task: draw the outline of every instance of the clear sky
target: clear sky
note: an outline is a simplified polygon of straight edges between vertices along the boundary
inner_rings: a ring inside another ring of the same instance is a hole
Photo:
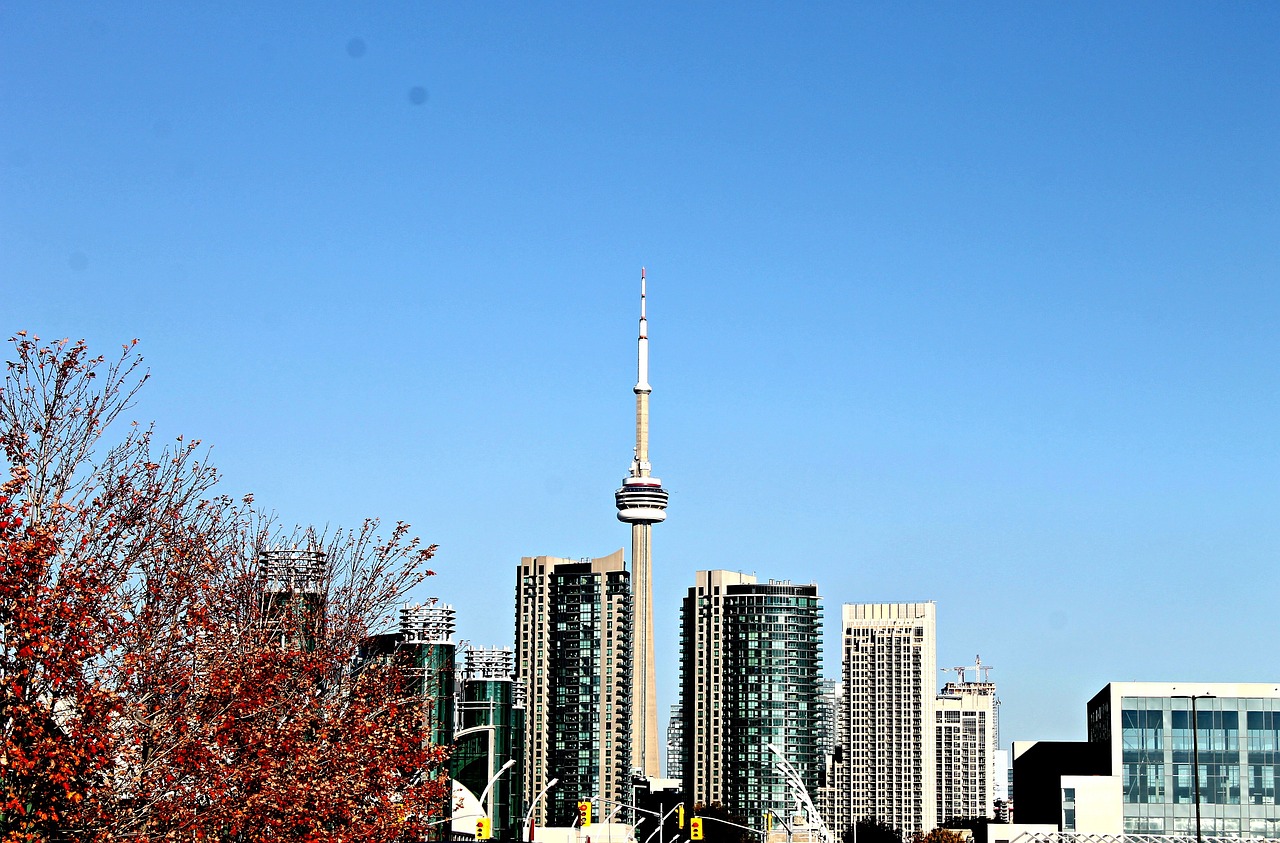
[[[638,270],[649,268],[653,468],[672,492],[668,522],[654,529],[660,704],[676,702],[678,601],[696,569],[721,567],[818,584],[828,612],[827,673],[837,676],[841,602],[937,600],[939,666],[989,662],[1004,702],[1003,739],[1083,738],[1086,699],[1111,679],[1276,681],[1280,542],[1280,3],[224,3],[21,3],[0,6],[0,330],[86,338],[103,351],[137,336],[154,374],[136,415],[211,444],[229,492],[251,491],[289,523],[354,524],[367,515],[406,520],[439,548],[436,577],[422,590],[457,606],[460,637],[481,645],[511,644],[515,570],[520,555],[600,556],[630,543],[611,500],[631,460]]]

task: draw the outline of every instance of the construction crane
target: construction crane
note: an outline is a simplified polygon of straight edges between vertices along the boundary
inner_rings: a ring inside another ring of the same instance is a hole
[[[944,672],[948,670],[956,671],[958,684],[964,684],[968,682],[967,676],[969,671],[973,671],[975,675],[975,682],[982,682],[986,683],[990,682],[990,672],[993,668],[989,665],[984,665],[981,659],[980,655],[975,655],[975,665],[965,666],[960,666],[940,669]]]

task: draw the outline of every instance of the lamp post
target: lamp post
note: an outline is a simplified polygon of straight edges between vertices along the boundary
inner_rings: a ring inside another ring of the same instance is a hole
[[[676,810],[684,805],[683,801],[678,803],[665,813],[661,817],[658,821],[658,828],[653,832],[646,839],[645,843],[649,843],[656,833],[659,837],[659,843],[663,843],[663,833],[666,821]]]
[[[620,808],[624,807],[630,809],[633,813],[633,830],[649,817],[658,818],[663,817],[659,812],[635,807],[634,804],[623,803],[597,796],[592,799],[607,805],[615,806],[614,814]],[[648,817],[635,818],[636,812],[648,815]]]
[[[534,837],[533,827],[530,824],[533,813],[539,803],[549,791],[553,787],[558,783],[558,778],[552,778],[542,789],[532,802],[525,816],[523,825],[527,832],[527,841],[533,843]]]
[[[515,765],[515,759],[508,759],[489,780],[481,794],[478,801],[482,809],[486,811],[491,820],[496,813],[491,806],[486,804],[486,798],[497,781],[506,771]]]
[[[1201,694],[1199,695],[1172,695],[1173,699],[1189,699],[1191,703],[1191,717],[1192,743],[1193,788],[1195,808],[1196,837],[1197,843],[1202,843],[1201,803],[1198,755],[1198,731],[1197,700],[1204,698],[1215,698],[1214,694]]]
[[[834,837],[813,802],[800,774],[780,750],[773,744],[768,744],[768,748],[777,756],[778,760],[775,765],[786,783],[790,785],[794,796],[804,807],[824,843],[834,843]]]

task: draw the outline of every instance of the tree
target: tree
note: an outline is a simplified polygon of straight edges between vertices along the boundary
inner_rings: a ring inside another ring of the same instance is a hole
[[[747,818],[733,813],[717,802],[707,804],[697,803],[687,817],[695,815],[703,817],[704,843],[748,843],[755,840],[756,835],[737,826],[751,826]]]
[[[951,829],[943,827],[938,827],[925,834],[917,833],[913,835],[913,843],[964,843],[965,839],[962,835]]]
[[[426,742],[424,701],[395,661],[348,669],[356,650],[410,587],[431,573],[425,567],[435,548],[421,546],[402,523],[382,537],[374,520],[353,531],[283,533],[246,498],[237,501],[216,493],[218,474],[202,460],[197,441],[156,449],[151,430],[133,425],[109,441],[147,376],[132,344],[113,363],[89,355],[85,343],[46,343],[19,333],[0,396],[0,445],[7,463],[0,506],[0,842],[44,839],[141,840],[182,839],[365,840],[420,835],[448,798],[444,750]],[[305,588],[271,589],[273,548],[304,547],[314,564]]]
[[[902,843],[903,836],[900,830],[876,818],[872,817],[857,820],[855,824],[847,829],[842,836],[842,843],[887,843]]]

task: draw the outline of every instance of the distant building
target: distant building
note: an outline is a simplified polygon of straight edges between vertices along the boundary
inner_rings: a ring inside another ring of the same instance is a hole
[[[996,690],[995,683],[983,679],[983,668],[980,659],[974,668],[957,668],[960,681],[947,683],[937,697],[935,707],[936,811],[935,825],[942,826],[953,820],[993,818],[997,778],[995,766],[997,725]],[[978,674],[974,681],[968,681],[965,673],[972,669]]]
[[[1186,683],[1126,682],[1108,684],[1087,706],[1088,740],[1084,742],[1018,742],[1014,744],[1015,818],[1017,824],[1047,824],[1063,832],[1102,835],[1158,835],[1195,838],[1198,788],[1200,834],[1206,837],[1280,838],[1280,685],[1265,683]]]
[[[836,765],[835,784],[842,791],[833,795],[828,823],[837,834],[859,819],[874,819],[901,830],[905,835],[927,832],[935,826],[937,785],[935,720],[936,674],[936,604],[930,603],[847,604],[842,607],[843,704],[840,745],[844,752],[844,766]]]
[[[838,731],[837,727],[840,692],[840,680],[830,678],[822,678],[819,684],[819,692],[813,718],[813,727],[816,743],[816,747],[820,757],[825,758],[833,754],[838,741]]]
[[[848,771],[842,738],[846,733],[845,722],[847,708],[844,704],[844,685],[840,680],[823,679],[819,719],[823,726],[818,731],[821,743],[826,748],[822,756],[822,774],[815,800],[817,807],[828,827],[838,834],[848,825],[848,796],[849,790]]]
[[[820,601],[816,585],[797,585],[783,581],[757,582],[753,576],[720,570],[699,572],[683,603],[681,653],[682,766],[686,798],[691,803],[720,803],[733,812],[757,818],[768,807],[787,817],[796,804],[790,790],[776,771],[773,746],[797,769],[811,794],[816,796],[822,760],[812,722],[818,711],[821,628]]]
[[[683,718],[679,704],[671,706],[666,735],[666,778],[682,782],[683,778],[682,752],[683,736]]]
[[[623,803],[629,797],[631,783],[632,595],[621,549],[603,558],[575,560],[544,556],[522,558],[518,572],[516,606],[516,676],[527,692],[524,738],[523,803],[529,806],[552,778],[559,782],[534,809],[533,818],[539,825],[569,825],[579,800],[597,796]]]

